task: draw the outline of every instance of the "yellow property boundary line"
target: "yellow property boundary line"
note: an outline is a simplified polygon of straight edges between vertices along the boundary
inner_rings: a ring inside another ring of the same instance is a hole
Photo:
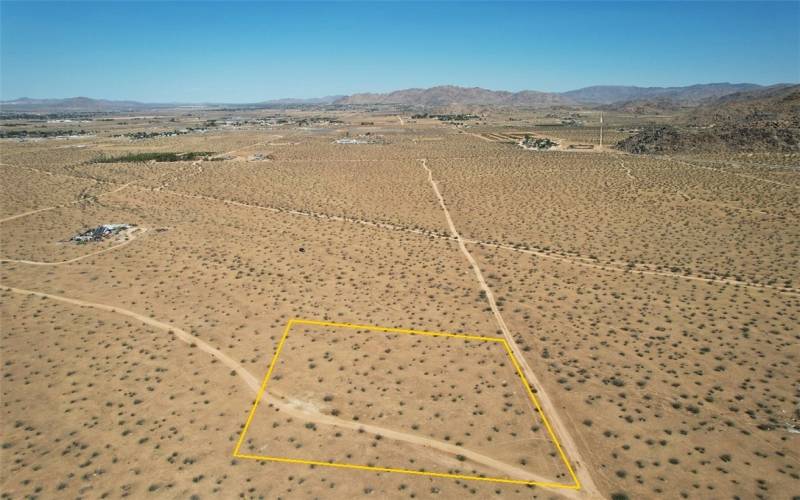
[[[233,452],[233,457],[246,459],[323,466],[327,467],[377,471],[446,478],[529,485],[544,487],[579,490],[581,485],[533,391],[523,374],[517,360],[505,339],[499,338],[426,331],[334,322],[307,320],[293,318],[288,321],[268,369]],[[502,344],[527,392],[559,453],[561,458],[575,484],[567,484],[475,476],[404,469],[341,463],[246,454],[239,452],[261,401],[290,331],[294,325],[327,326],[331,327],[425,336],[454,338],[498,343]]]

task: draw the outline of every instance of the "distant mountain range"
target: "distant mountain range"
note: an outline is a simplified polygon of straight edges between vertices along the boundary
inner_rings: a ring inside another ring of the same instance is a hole
[[[538,107],[557,105],[568,105],[576,103],[559,94],[534,91],[511,92],[505,91],[496,91],[480,88],[467,88],[455,86],[439,86],[425,89],[412,89],[400,90],[384,94],[368,93],[356,94],[341,98],[333,103],[339,105],[367,105],[390,104],[412,106],[435,107],[458,105],[481,105],[485,106]]]
[[[294,105],[329,105],[347,96],[339,95],[329,96],[318,98],[288,98],[269,100],[256,104],[275,105],[285,105],[289,106]]]
[[[350,105],[390,104],[433,107],[459,105],[475,105],[521,107],[537,107],[581,105],[604,105],[635,100],[659,98],[682,104],[696,104],[706,100],[734,93],[762,88],[758,85],[752,84],[711,83],[680,87],[595,86],[559,93],[552,93],[526,90],[518,92],[496,91],[479,88],[468,88],[453,86],[440,86],[424,89],[407,89],[384,94],[365,93],[352,95],[336,100],[333,104]]]
[[[165,104],[145,103],[134,101],[119,101],[78,97],[59,99],[35,99],[25,97],[10,101],[0,101],[0,107],[3,111],[22,112],[98,112],[125,111],[138,111],[151,109],[175,107],[177,104]]]
[[[611,104],[629,101],[660,99],[685,104],[692,104],[734,93],[758,89],[764,87],[754,84],[710,83],[712,84],[700,84],[682,87],[646,87],[624,86],[594,86],[566,92],[560,94],[578,103],[589,104]]]
[[[360,93],[347,96],[332,96],[309,99],[278,99],[249,104],[237,104],[244,107],[268,107],[314,105],[352,106],[357,105],[399,105],[415,107],[478,106],[495,106],[525,108],[542,108],[556,106],[606,106],[642,102],[656,102],[663,107],[675,106],[680,107],[699,105],[727,95],[773,88],[750,84],[713,83],[678,87],[594,86],[560,93],[542,92],[530,90],[515,92],[490,90],[477,87],[441,86],[400,90],[388,93]],[[36,99],[26,98],[0,102],[0,110],[8,112],[90,112],[139,111],[148,109],[171,108],[190,105],[174,103],[145,103],[134,101],[116,101],[76,97],[64,99]],[[196,104],[205,107],[227,107],[231,104]]]

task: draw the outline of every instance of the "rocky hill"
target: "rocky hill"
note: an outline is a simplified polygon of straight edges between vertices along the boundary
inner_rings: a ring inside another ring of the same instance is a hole
[[[753,91],[740,92],[714,99],[690,111],[684,123],[654,127],[646,127],[639,133],[618,143],[618,148],[631,153],[649,153],[708,152],[733,151],[738,152],[763,151],[800,152],[800,85],[781,85]]]
[[[754,91],[741,92],[724,96],[706,103],[692,110],[688,117],[689,123],[700,125],[735,122],[740,124],[759,125],[800,126],[800,85],[777,85]]]

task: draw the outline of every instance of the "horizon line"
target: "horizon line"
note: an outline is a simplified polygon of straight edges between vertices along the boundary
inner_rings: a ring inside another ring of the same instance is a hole
[[[290,100],[304,101],[331,98],[340,98],[363,94],[369,94],[382,95],[411,90],[427,90],[445,87],[453,87],[463,89],[479,89],[494,92],[508,92],[514,94],[524,92],[536,92],[559,95],[592,88],[607,88],[611,87],[647,89],[682,89],[697,86],[720,85],[753,85],[758,87],[765,88],[782,85],[800,85],[800,81],[794,82],[785,81],[766,84],[761,84],[746,82],[717,81],[713,82],[695,83],[686,85],[652,86],[617,84],[606,84],[590,85],[563,91],[543,91],[530,88],[519,90],[494,89],[480,86],[466,86],[455,84],[443,84],[426,87],[408,87],[385,91],[362,91],[345,94],[330,94],[321,96],[305,97],[275,97],[257,100],[228,101],[222,100],[206,100],[200,101],[144,100],[125,98],[92,97],[85,95],[75,95],[64,97],[35,97],[23,96],[5,99],[0,96],[0,104],[11,104],[17,101],[28,100],[51,100],[88,99],[97,101],[120,102],[129,102],[138,104],[157,105],[235,105],[268,103],[273,101]]]

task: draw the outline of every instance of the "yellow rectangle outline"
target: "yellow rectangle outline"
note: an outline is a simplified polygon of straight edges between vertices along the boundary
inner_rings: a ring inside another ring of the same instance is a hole
[[[488,337],[427,331],[335,322],[308,320],[293,318],[288,321],[271,362],[233,452],[235,458],[324,466],[328,467],[378,471],[446,478],[517,484],[554,488],[580,490],[580,482],[558,440],[533,391],[524,375],[516,358],[507,342],[504,338]],[[572,485],[556,483],[498,478],[420,471],[408,469],[391,468],[300,459],[241,454],[240,450],[273,371],[292,326],[301,324],[316,326],[327,326],[340,328],[361,329],[391,333],[456,338],[492,342],[499,342],[503,345],[545,426],[552,441],[556,446],[561,458],[574,482]]]

